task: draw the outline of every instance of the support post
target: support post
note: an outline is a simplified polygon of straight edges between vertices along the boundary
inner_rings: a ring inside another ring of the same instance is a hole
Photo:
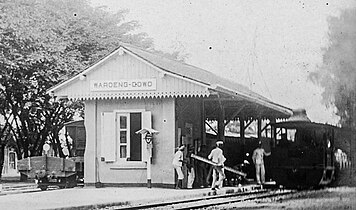
[[[205,105],[205,100],[202,100],[202,110],[201,108],[202,112],[201,114],[202,118],[202,144],[205,145],[206,145],[206,120]]]
[[[271,135],[272,143],[272,147],[275,147],[276,141],[276,130],[275,126],[272,126],[272,123],[273,125],[276,121],[274,117],[273,119],[270,119],[271,129]]]
[[[94,151],[95,161],[94,165],[95,179],[95,183],[94,183],[96,188],[100,188],[103,187],[103,186],[100,180],[100,172],[98,156],[98,141],[97,128],[98,130],[97,123],[98,119],[97,118],[98,112],[97,103],[97,99],[95,99],[94,108],[94,132],[95,132],[94,136],[95,140]]]
[[[258,136],[258,140],[261,141],[261,131],[262,133],[261,125],[262,121],[260,117],[257,119],[257,128]]]
[[[225,125],[224,121],[225,117],[225,112],[223,104],[219,101],[220,109],[218,120],[218,139],[224,141],[225,143]]]
[[[240,125],[240,139],[242,143],[242,159],[246,158],[245,157],[246,151],[245,147],[246,148],[245,132],[245,123],[244,118],[240,117],[239,119]]]
[[[151,173],[152,175],[151,169],[151,165],[152,165],[151,161],[152,155],[152,143],[153,142],[147,144],[148,155],[147,162],[147,187],[150,188],[152,187],[151,178]]]
[[[244,147],[245,147],[246,143],[245,136],[245,122],[243,118],[239,118],[240,126],[240,137]]]

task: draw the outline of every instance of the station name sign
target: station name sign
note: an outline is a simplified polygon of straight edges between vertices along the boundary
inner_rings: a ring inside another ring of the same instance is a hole
[[[147,90],[156,90],[156,79],[128,79],[124,80],[91,80],[90,83],[90,91],[126,91]]]

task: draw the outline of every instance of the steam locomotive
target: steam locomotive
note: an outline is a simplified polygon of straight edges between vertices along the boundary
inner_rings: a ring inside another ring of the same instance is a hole
[[[307,120],[308,121],[289,121],[276,123],[271,125],[276,129],[276,138],[272,147],[272,150],[270,170],[273,180],[275,180],[277,184],[289,188],[321,187],[329,184],[333,181],[335,174],[334,141],[338,127],[330,125],[311,122]]]

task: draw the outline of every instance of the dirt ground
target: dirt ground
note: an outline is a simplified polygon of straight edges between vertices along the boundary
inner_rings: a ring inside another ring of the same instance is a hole
[[[251,201],[240,203],[225,205],[218,208],[208,208],[211,209],[321,209],[325,210],[332,209],[356,209],[356,187],[336,187],[334,188],[330,188],[319,190],[303,192],[299,192],[293,195],[294,196],[276,198],[272,199],[267,199],[255,201]]]

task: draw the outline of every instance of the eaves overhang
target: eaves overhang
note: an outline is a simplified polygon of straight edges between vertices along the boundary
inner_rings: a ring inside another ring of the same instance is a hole
[[[243,99],[250,102],[272,109],[280,113],[286,117],[286,118],[291,117],[293,113],[292,109],[289,108],[278,104],[266,99],[248,95],[248,94],[242,92],[238,92],[234,90],[230,89],[219,84],[214,84],[210,86],[212,90],[226,94],[234,98],[239,99]]]

